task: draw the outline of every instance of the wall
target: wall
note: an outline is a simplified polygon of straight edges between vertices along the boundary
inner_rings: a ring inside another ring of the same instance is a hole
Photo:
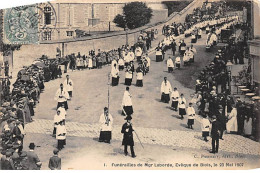
[[[153,13],[152,13],[153,15],[150,21],[150,23],[158,23],[158,22],[166,20],[168,16],[168,10],[166,9],[157,10],[153,9]]]
[[[105,22],[113,21],[114,17],[118,14],[122,14],[123,13],[123,9],[122,9],[125,4],[120,3],[120,4],[105,3],[103,4],[94,4],[94,18],[100,18],[100,21],[107,21]]]

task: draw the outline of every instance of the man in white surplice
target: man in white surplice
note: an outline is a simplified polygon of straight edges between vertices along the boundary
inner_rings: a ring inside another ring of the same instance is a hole
[[[164,77],[164,80],[161,85],[161,101],[165,103],[169,103],[170,99],[170,93],[172,92],[172,88],[170,83],[167,79],[167,77]]]
[[[69,77],[69,75],[66,75],[66,79],[63,84],[65,89],[67,90],[69,95],[70,99],[72,98],[73,86],[74,86],[73,82]]]
[[[110,143],[111,138],[112,134],[113,117],[112,116],[108,111],[108,109],[106,106],[104,109],[104,114],[103,112],[100,116],[99,122],[101,127],[100,130],[99,142],[103,142]]]
[[[132,98],[131,94],[129,92],[130,88],[129,90],[129,87],[126,87],[126,90],[125,90],[122,102],[122,110],[123,108],[122,115],[124,115],[129,116],[133,114],[133,109],[132,102],[131,98]]]

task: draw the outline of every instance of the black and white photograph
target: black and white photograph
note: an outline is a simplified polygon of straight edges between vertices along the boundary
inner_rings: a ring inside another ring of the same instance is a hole
[[[0,170],[252,170],[260,167],[260,70],[260,2],[255,0],[84,0],[44,0],[38,3],[7,7],[0,5]]]

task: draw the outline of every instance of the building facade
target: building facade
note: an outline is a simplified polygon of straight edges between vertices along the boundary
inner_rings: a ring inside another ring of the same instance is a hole
[[[122,7],[125,5],[122,3],[106,3],[101,4],[97,3],[98,4],[90,3],[42,3],[38,5],[39,7],[38,12],[40,16],[39,27],[41,35],[40,36],[40,40],[55,40],[66,39],[70,38],[77,37],[77,33],[86,32],[86,33],[94,27],[100,23],[108,23],[113,21],[114,17],[118,14],[122,14]],[[110,28],[99,28],[105,31]]]
[[[71,2],[53,1],[55,2],[43,3],[38,4],[38,11],[40,22],[39,20],[40,37],[39,35],[41,41],[50,40],[60,40],[69,39],[86,35],[90,34],[90,32],[119,31],[124,29],[116,26],[113,22],[113,20],[117,14],[123,14],[123,8],[126,4],[125,2],[111,3],[98,3]],[[159,2],[148,2],[147,6],[153,9],[153,16],[150,23],[154,23],[159,22],[165,20],[168,16],[168,8]]]
[[[260,63],[260,20],[259,22],[260,16],[259,7],[259,3],[255,2],[253,2],[252,5],[252,14],[251,18],[253,26],[252,25],[253,31],[253,41],[252,39],[249,43],[250,56],[251,62],[252,76],[252,85],[258,87],[259,89],[260,79],[260,75],[259,71]],[[256,93],[259,95],[260,93]]]

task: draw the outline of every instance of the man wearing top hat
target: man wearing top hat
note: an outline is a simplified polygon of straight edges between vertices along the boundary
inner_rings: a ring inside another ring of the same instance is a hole
[[[209,153],[218,153],[219,145],[219,140],[220,130],[219,130],[221,125],[220,124],[217,120],[216,116],[214,115],[213,114],[212,121],[211,135],[212,139],[212,151]]]
[[[219,105],[216,111],[216,113],[217,119],[220,125],[219,128],[220,133],[219,135],[219,139],[224,140],[223,137],[224,132],[226,129],[226,125],[227,119],[225,115],[224,114],[223,107],[220,105]]]
[[[124,119],[127,120],[126,123],[124,123],[122,127],[121,132],[122,133],[124,134],[123,137],[122,145],[124,145],[124,152],[126,157],[128,153],[127,149],[128,145],[129,147],[130,145],[131,155],[134,159],[136,156],[134,151],[134,147],[133,132],[134,130],[132,126],[131,121],[132,117],[130,116],[128,116]]]
[[[29,145],[29,149],[30,149],[27,153],[27,155],[29,163],[29,170],[40,170],[40,168],[42,164],[39,159],[37,155],[34,151],[35,147],[35,144],[34,143],[30,143]]]

